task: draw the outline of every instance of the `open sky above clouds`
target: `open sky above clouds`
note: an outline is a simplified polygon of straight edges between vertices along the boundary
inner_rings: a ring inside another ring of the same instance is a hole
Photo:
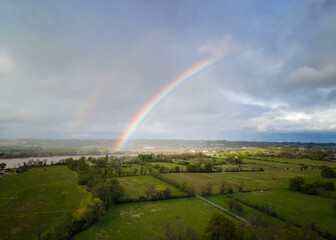
[[[0,1],[0,138],[26,137],[41,138],[119,138],[128,127],[139,111],[162,89],[185,70],[209,57],[220,58],[216,63],[191,79],[165,98],[148,116],[134,133],[133,138],[215,139],[244,140],[336,142],[336,0],[266,1],[199,1],[195,0],[169,1],[15,1]]]

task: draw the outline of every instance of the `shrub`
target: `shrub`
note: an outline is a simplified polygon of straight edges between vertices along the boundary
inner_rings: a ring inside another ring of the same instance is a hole
[[[301,185],[304,184],[304,179],[301,177],[295,177],[289,180],[289,189],[295,191],[300,191],[301,189]]]
[[[332,178],[336,177],[336,172],[331,168],[327,166],[322,166],[321,175],[322,177],[327,178]]]
[[[321,188],[328,191],[333,191],[335,190],[334,183],[335,182],[321,182],[320,185]]]
[[[222,214],[217,213],[213,214],[208,224],[205,229],[205,235],[209,236],[212,239],[232,239],[230,240],[238,239],[236,227],[234,223],[225,216]]]
[[[306,194],[315,195],[317,194],[317,189],[316,185],[312,184],[305,183],[307,184],[301,184],[300,187],[302,192]]]
[[[230,210],[234,210],[240,213],[242,212],[242,208],[241,204],[237,201],[233,199],[231,199],[231,198],[227,200],[227,204],[228,204]]]

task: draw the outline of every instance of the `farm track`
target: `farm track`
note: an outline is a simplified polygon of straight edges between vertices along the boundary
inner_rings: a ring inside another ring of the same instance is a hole
[[[212,202],[198,195],[194,195],[198,198],[206,202],[219,209],[225,213],[237,219],[238,220],[250,225],[250,223],[245,219],[227,210]]]

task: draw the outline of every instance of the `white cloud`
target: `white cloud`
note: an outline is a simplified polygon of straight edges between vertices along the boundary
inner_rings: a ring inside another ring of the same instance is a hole
[[[334,117],[336,114],[336,110],[331,108],[329,109],[321,109],[313,111],[308,113],[284,109],[272,110],[267,112],[262,115],[255,118],[250,119],[247,123],[246,127],[256,127],[258,131],[262,132],[271,130],[272,131],[294,132],[301,131],[336,131],[336,121]]]
[[[201,54],[208,54],[212,57],[218,59],[216,58],[221,58],[225,56],[240,50],[241,46],[233,41],[231,35],[227,34],[221,39],[214,39],[208,40],[205,44],[200,47],[199,46],[198,52]]]
[[[249,95],[245,93],[239,93],[229,90],[219,89],[220,93],[227,99],[232,102],[248,105],[261,106],[259,107],[274,109],[285,106],[289,106],[286,102],[269,99],[269,100],[258,99]]]

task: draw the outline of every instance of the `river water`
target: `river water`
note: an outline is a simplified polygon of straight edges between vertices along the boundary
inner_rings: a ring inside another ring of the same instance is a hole
[[[52,161],[55,163],[61,160],[69,158],[78,159],[82,156],[76,155],[74,156],[61,156],[43,157],[38,157],[20,158],[14,158],[0,159],[0,163],[6,163],[6,167],[4,168],[10,168],[22,166],[26,161],[26,163],[31,160],[38,160],[42,161],[46,160],[46,161],[49,166]],[[84,155],[86,158],[91,157],[103,157],[106,155]]]

